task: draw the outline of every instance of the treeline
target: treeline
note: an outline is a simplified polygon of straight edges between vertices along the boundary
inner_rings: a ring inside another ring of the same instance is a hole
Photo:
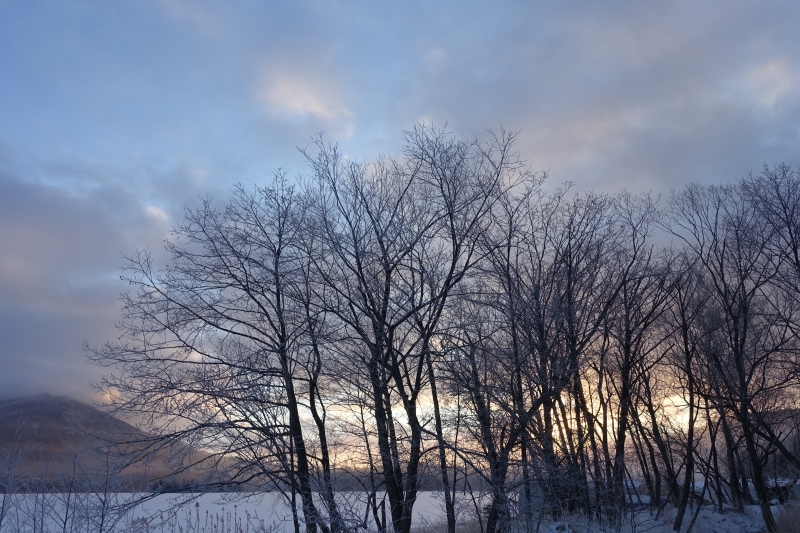
[[[115,531],[127,512],[136,503],[129,493],[132,484],[122,476],[114,455],[107,453],[104,463],[82,461],[77,450],[69,457],[56,454],[38,454],[22,442],[18,446],[0,447],[0,531],[16,533],[22,532],[41,533],[50,531],[75,532],[91,531],[105,533]]]
[[[209,199],[187,212],[165,246],[172,259],[159,268],[146,250],[131,256],[122,276],[133,288],[125,295],[120,340],[89,352],[94,361],[111,369],[102,383],[119,412],[133,417],[162,444],[181,442],[211,452],[203,461],[213,482],[285,491],[298,529],[338,533],[366,527],[408,533],[418,490],[434,482],[444,495],[449,532],[456,531],[457,509],[469,501],[488,533],[567,512],[580,512],[598,520],[618,520],[633,500],[677,505],[676,531],[680,528],[691,500],[740,509],[757,500],[770,532],[776,529],[770,506],[775,482],[765,468],[780,461],[786,477],[800,470],[800,443],[797,439],[800,302],[800,173],[782,164],[727,185],[686,187],[658,200],[647,194],[576,193],[543,187],[546,175],[532,171],[513,149],[514,135],[504,132],[485,141],[464,140],[421,125],[406,134],[402,156],[358,163],[320,140],[305,152],[309,174],[292,180],[279,172],[268,186],[237,187],[223,205]],[[372,509],[367,518],[350,516],[336,494],[351,471]]]

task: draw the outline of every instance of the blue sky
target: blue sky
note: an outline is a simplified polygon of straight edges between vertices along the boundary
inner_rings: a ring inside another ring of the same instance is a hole
[[[319,131],[351,157],[369,159],[380,153],[399,153],[403,130],[420,121],[447,127],[457,135],[479,136],[502,127],[519,132],[518,150],[534,168],[549,171],[552,184],[574,181],[579,189],[667,192],[690,182],[714,183],[734,180],[766,163],[800,164],[800,6],[795,2],[694,1],[660,2],[405,2],[137,0],[79,1],[0,0],[0,390],[7,396],[48,392],[88,398],[98,370],[83,361],[81,340],[97,345],[115,336],[121,256],[147,246],[156,253],[184,208],[206,194],[223,199],[233,183],[259,183],[280,166],[292,175],[305,170],[297,149]]]

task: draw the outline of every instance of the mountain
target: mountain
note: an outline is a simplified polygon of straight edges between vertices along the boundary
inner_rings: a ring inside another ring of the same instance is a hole
[[[153,442],[152,437],[131,425],[93,407],[64,396],[41,394],[30,397],[0,401],[0,490],[28,490],[23,485],[32,483],[60,490],[68,483],[78,480],[86,487],[88,481],[111,478],[120,488],[143,490],[158,484],[177,487],[195,484],[204,475],[198,468],[182,468],[181,474],[173,475],[175,465],[183,465],[188,458],[196,459],[208,455],[180,444],[169,449],[157,449],[147,455],[147,460],[136,460],[145,446]]]

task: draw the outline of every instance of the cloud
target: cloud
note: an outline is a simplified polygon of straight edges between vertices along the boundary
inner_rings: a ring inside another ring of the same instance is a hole
[[[519,130],[517,150],[536,169],[549,170],[552,182],[577,181],[577,188],[613,191],[625,188],[663,192],[691,181],[714,182],[733,180],[766,162],[800,163],[800,33],[795,29],[800,6],[788,0],[760,3],[738,0],[699,2],[684,0],[662,5],[628,1],[588,2],[459,1],[403,3],[288,1],[229,3],[181,0],[152,0],[145,2],[114,2],[89,10],[77,3],[3,3],[0,12],[0,72],[14,72],[0,84],[0,243],[0,366],[0,387],[55,392],[67,376],[85,387],[94,370],[82,363],[80,340],[99,342],[114,336],[120,256],[146,246],[157,255],[171,225],[181,220],[183,205],[196,205],[198,195],[224,200],[233,182],[258,183],[280,166],[291,175],[306,169],[295,148],[320,130],[354,159],[371,159],[381,151],[399,154],[402,134],[418,120],[449,128],[457,135],[484,137],[487,129]]]
[[[215,5],[197,0],[153,0],[154,4],[169,16],[177,20],[185,22],[189,24],[200,32],[210,36],[221,36],[225,28],[222,22],[223,14],[220,4]]]
[[[259,92],[258,98],[274,116],[292,119],[309,119],[328,124],[340,124],[352,117],[352,113],[342,102],[341,98],[337,94],[335,81],[321,76],[305,75],[295,72],[275,72],[267,77]]]
[[[438,46],[430,49],[425,55],[424,59],[427,66],[432,70],[438,70],[445,66],[450,57],[446,50]]]
[[[4,145],[0,151],[0,336],[3,340],[0,350],[0,395],[10,395],[44,391],[86,398],[91,393],[90,380],[100,372],[85,361],[81,343],[88,339],[94,346],[117,336],[113,323],[120,316],[119,293],[129,289],[119,281],[119,269],[125,255],[147,247],[160,264],[167,260],[161,244],[170,231],[171,210],[179,213],[182,203],[193,204],[201,191],[193,186],[195,173],[187,165],[162,174],[146,166],[136,169],[57,158],[46,160],[24,155]],[[154,199],[159,199],[159,208],[151,204]]]
[[[332,90],[330,81],[306,79],[295,74],[280,74],[272,77],[267,83],[262,93],[262,100],[277,114],[304,117],[309,115],[325,121],[335,121],[349,117],[353,114],[341,103]]]
[[[167,213],[162,210],[152,206],[145,206],[145,210],[150,217],[159,221],[166,221],[170,219]]]
[[[796,101],[800,93],[800,70],[789,59],[783,58],[765,61],[748,69],[732,81],[732,93],[746,103],[751,103],[759,107],[769,110],[791,101]]]

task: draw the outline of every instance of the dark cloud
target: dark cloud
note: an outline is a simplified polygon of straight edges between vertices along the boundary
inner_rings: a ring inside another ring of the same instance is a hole
[[[798,163],[800,112],[800,7],[790,1],[632,2],[412,2],[381,4],[364,1],[221,2],[197,0],[126,0],[110,3],[69,2],[55,3],[33,0],[0,6],[0,174],[0,390],[81,394],[95,370],[83,363],[80,342],[85,338],[98,345],[114,334],[121,256],[145,246],[156,252],[185,205],[206,194],[223,199],[232,183],[261,181],[279,166],[293,174],[304,170],[303,157],[294,149],[322,130],[349,155],[360,158],[398,151],[402,131],[420,120],[445,125],[459,135],[481,136],[492,127],[520,131],[518,149],[534,168],[549,170],[554,184],[574,180],[581,189],[666,191],[692,181],[713,182],[732,180],[766,163]]]
[[[148,168],[119,170],[105,166],[80,165],[74,162],[25,160],[6,148],[0,156],[0,337],[3,341],[0,351],[0,391],[7,395],[46,391],[84,397],[91,393],[88,380],[98,372],[85,363],[81,347],[83,339],[98,344],[115,335],[114,321],[119,315],[118,294],[127,288],[120,282],[118,269],[123,262],[123,255],[148,246],[163,263],[162,244],[175,220],[182,212],[181,201],[192,204],[192,194],[203,191],[193,184],[191,173],[182,168],[165,175],[156,175]]]

